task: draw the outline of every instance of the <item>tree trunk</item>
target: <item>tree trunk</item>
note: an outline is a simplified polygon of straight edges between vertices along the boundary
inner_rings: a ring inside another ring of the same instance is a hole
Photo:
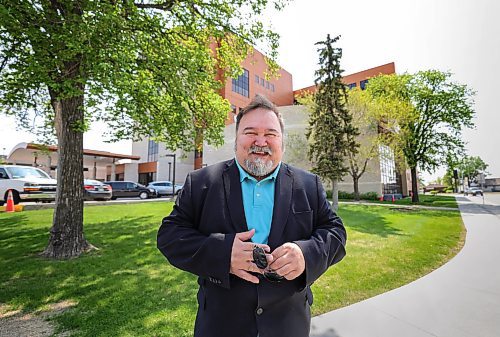
[[[332,207],[334,211],[337,211],[338,209],[338,184],[337,180],[333,179],[332,180]]]
[[[79,256],[82,252],[95,248],[85,240],[83,230],[83,133],[81,127],[84,121],[83,100],[83,95],[64,99],[57,98],[57,94],[51,91],[52,104],[55,114],[55,125],[58,141],[57,190],[53,220],[49,241],[42,255],[49,258],[60,259],[65,259]],[[83,87],[78,89],[83,91]]]
[[[359,177],[353,177],[354,196],[354,198],[357,202],[358,201],[360,200],[359,185]]]
[[[195,170],[199,169],[203,167],[203,130],[201,129],[197,129],[196,132],[195,142],[194,161],[194,168]]]
[[[417,170],[417,168],[412,166],[411,171],[412,190],[412,201],[413,203],[417,203],[419,202],[418,189]]]

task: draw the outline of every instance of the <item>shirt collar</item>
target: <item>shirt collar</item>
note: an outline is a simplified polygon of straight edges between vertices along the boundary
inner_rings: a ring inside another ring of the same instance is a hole
[[[242,182],[246,179],[251,179],[249,180],[257,181],[256,179],[243,169],[236,158],[234,158],[236,164],[238,168],[240,175],[240,182]],[[281,165],[281,161],[270,176],[268,176],[261,181],[263,181],[271,179],[276,179],[278,173]]]

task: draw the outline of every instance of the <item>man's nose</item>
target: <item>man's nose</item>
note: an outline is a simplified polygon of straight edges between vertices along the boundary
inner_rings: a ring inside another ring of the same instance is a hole
[[[266,146],[267,146],[267,138],[263,135],[257,135],[254,142],[256,146],[261,146],[259,147]]]

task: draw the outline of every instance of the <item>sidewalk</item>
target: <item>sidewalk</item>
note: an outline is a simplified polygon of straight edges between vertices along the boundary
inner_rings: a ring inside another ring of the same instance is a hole
[[[493,205],[482,205],[477,198],[457,197],[463,221],[467,230],[466,242],[461,252],[441,268],[407,285],[350,306],[312,318],[311,337],[490,337],[500,337],[500,243],[500,203]]]

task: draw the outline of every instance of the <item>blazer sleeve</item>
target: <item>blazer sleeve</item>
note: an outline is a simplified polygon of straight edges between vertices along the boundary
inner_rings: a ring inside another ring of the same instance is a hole
[[[192,174],[189,174],[182,190],[170,215],[164,218],[157,234],[157,247],[173,266],[192,273],[224,288],[229,288],[229,277],[231,252],[235,234],[212,233],[207,235],[198,231],[199,212],[197,208],[199,204],[194,198],[201,198],[198,190],[195,197],[193,193]]]
[[[313,232],[310,238],[305,240],[294,241],[302,250],[305,260],[306,267],[305,270],[305,285],[309,286],[317,279],[332,265],[340,261],[346,255],[345,246],[347,237],[345,228],[339,216],[332,210],[318,176],[315,176],[316,189],[318,202],[316,211],[317,215],[313,219]]]

